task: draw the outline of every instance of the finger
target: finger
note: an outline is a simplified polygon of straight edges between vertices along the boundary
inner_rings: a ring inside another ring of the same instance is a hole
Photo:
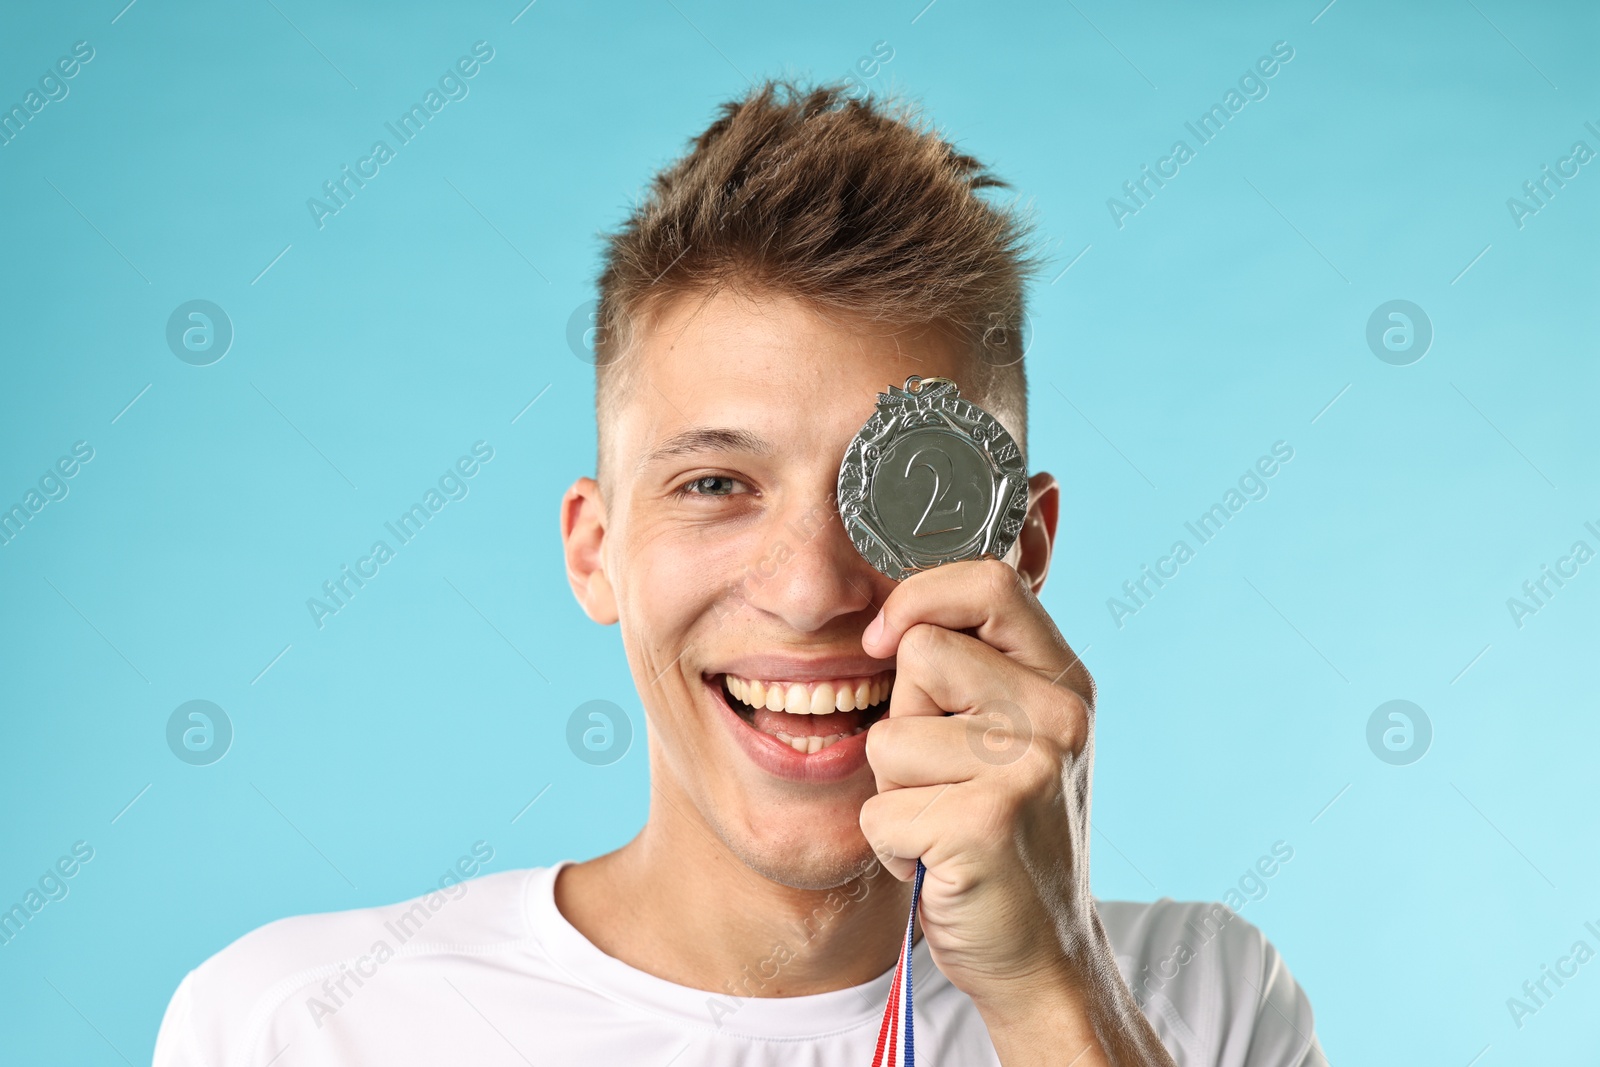
[[[973,560],[945,565],[907,578],[894,588],[863,636],[863,649],[874,658],[893,657],[904,634],[918,623],[929,623],[953,630],[970,631],[979,639],[1050,679],[1082,665],[1017,570],[999,560]]]
[[[917,624],[902,636],[896,660],[896,676],[891,696],[889,717],[971,713],[1008,703],[1024,710],[1036,730],[1054,738],[1076,753],[1086,738],[1092,712],[1089,702],[1073,688],[1056,685],[975,637],[929,624]]]
[[[883,793],[898,789],[965,782],[977,777],[984,770],[975,750],[983,742],[971,736],[975,725],[980,735],[985,725],[966,715],[936,717],[884,718],[868,729],[864,753],[874,775],[877,791]]]
[[[865,751],[880,790],[970,780],[990,769],[1009,769],[1035,745],[1045,745],[1044,754],[1081,753],[1093,724],[1087,704],[1073,690],[1053,685],[975,638],[922,623],[908,632],[902,642],[888,716],[869,727]]]
[[[1028,682],[1039,680],[1039,675],[978,638],[930,623],[917,623],[899,639],[895,659],[895,677],[890,699],[889,717],[958,714],[976,709],[983,701],[1002,697],[1015,700]]]
[[[1056,739],[1037,735],[1032,718],[1018,705],[1001,699],[968,714],[935,718],[919,717],[882,720],[869,728],[865,749],[878,792],[975,781],[994,771],[1015,777],[1031,750],[1043,750],[1050,761],[1059,761],[1068,747]]]
[[[922,858],[925,863],[936,862],[941,840],[948,839],[945,811],[954,811],[960,796],[946,796],[956,786],[948,784],[899,790],[870,797],[862,806],[859,823],[863,833],[881,863],[899,880],[906,881],[913,877],[916,859]]]

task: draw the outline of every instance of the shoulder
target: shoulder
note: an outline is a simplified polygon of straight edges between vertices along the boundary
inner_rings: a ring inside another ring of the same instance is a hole
[[[1119,968],[1140,1007],[1179,1063],[1211,1063],[1255,1067],[1321,1067],[1325,1063],[1314,1033],[1311,1005],[1277,950],[1260,929],[1220,902],[1178,902],[1166,897],[1151,903],[1103,901],[1096,903]]]
[[[167,1007],[157,1038],[154,1067],[183,1067],[244,1062],[281,1007],[302,992],[349,972],[367,973],[379,964],[398,957],[477,952],[523,940],[528,934],[522,905],[527,883],[546,868],[526,868],[457,881],[428,893],[393,904],[284,918],[255,928],[211,956],[184,977]]]

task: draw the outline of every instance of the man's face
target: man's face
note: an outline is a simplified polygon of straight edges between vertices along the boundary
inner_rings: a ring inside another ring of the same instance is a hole
[[[607,414],[604,509],[595,483],[583,478],[569,493],[564,518],[569,570],[584,607],[599,622],[619,621],[626,654],[648,718],[652,780],[677,804],[685,798],[744,863],[777,882],[803,888],[827,888],[847,881],[872,854],[857,824],[861,806],[875,791],[865,754],[865,728],[887,711],[894,662],[865,657],[860,637],[894,584],[861,559],[843,529],[832,500],[841,460],[852,437],[874,410],[876,393],[913,375],[971,380],[965,357],[935,330],[888,336],[847,321],[829,321],[792,298],[725,293],[680,300],[668,307],[632,353],[623,394]]]

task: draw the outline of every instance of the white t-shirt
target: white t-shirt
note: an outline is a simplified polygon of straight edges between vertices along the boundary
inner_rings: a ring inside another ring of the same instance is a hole
[[[603,953],[565,919],[554,904],[555,873],[569,862],[487,875],[400,904],[280,919],[245,935],[185,976],[168,1006],[157,1039],[153,1067],[442,1067],[446,1065],[581,1065],[869,1067],[893,970],[859,986],[802,997],[753,997],[698,990],[664,981]],[[1120,970],[1179,1067],[1324,1067],[1309,1004],[1274,949],[1257,928],[1222,906],[1161,900],[1154,903],[1100,902],[1098,907]],[[984,1023],[969,998],[938,972],[922,939],[914,955],[916,1048],[920,1064],[976,1066],[998,1063]]]

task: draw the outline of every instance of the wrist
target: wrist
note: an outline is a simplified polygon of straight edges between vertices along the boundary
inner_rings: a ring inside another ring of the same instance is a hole
[[[1091,1067],[1108,1062],[1101,1056],[1096,1031],[1097,1001],[1104,999],[1104,992],[1093,989],[1094,981],[1062,962],[1054,967],[1012,980],[972,999],[986,1026],[1000,1062],[1007,1067],[1036,1064],[1071,1065],[1075,1067]]]
[[[1073,1067],[1101,1067],[1108,1064],[1094,1027],[1091,1009],[1084,1001],[1070,997],[1055,997],[1032,1002],[1026,1010],[1005,1011],[980,1011],[1000,1064],[1004,1067],[1062,1066],[1069,1063]]]
[[[1116,966],[1114,955],[1096,920],[1099,937],[1091,937],[1068,957],[973,998],[1003,1067],[1038,1065],[1081,1067],[1173,1067],[1173,1062],[1136,1002]]]

